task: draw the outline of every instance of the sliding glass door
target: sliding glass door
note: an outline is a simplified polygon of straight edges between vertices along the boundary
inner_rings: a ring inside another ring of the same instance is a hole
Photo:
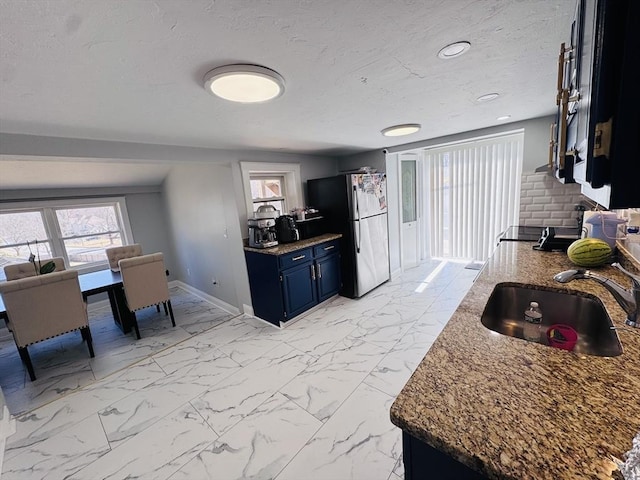
[[[498,235],[510,225],[517,225],[519,216],[520,190],[523,150],[523,132],[443,146],[425,150],[426,175],[429,188],[429,233],[430,256],[480,261],[486,260],[495,247]]]

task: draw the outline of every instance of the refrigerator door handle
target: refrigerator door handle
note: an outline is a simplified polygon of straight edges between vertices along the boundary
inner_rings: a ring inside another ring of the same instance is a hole
[[[355,198],[356,210],[356,219],[358,223],[358,234],[356,240],[356,247],[357,253],[360,253],[361,226],[360,215],[359,202],[359,198],[357,192],[357,188],[354,184],[353,189],[353,194]]]

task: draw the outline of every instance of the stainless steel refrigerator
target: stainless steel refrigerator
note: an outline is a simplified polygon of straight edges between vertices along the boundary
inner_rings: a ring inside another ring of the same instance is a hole
[[[354,173],[325,178],[308,180],[307,185],[309,206],[319,209],[326,221],[327,230],[332,233],[340,233],[344,236],[341,261],[342,282],[341,295],[353,298],[360,297],[389,279],[389,265],[386,178],[386,174],[382,173],[369,174],[363,173]]]

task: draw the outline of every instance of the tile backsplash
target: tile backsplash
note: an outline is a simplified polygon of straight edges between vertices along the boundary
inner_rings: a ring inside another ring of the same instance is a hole
[[[579,213],[574,210],[574,206],[587,199],[580,192],[580,184],[563,184],[556,179],[543,172],[541,173],[526,173],[522,175],[520,206],[520,225],[529,226],[563,226],[578,227],[577,217]]]

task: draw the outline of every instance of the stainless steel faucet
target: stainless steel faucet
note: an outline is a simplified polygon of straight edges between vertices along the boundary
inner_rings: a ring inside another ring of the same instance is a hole
[[[558,273],[553,278],[560,283],[566,283],[578,279],[592,279],[602,284],[613,296],[626,313],[627,317],[624,324],[634,327],[640,328],[640,276],[633,274],[626,270],[618,263],[614,263],[611,265],[621,271],[631,279],[632,285],[630,289],[626,289],[612,280],[588,270],[569,270]]]

